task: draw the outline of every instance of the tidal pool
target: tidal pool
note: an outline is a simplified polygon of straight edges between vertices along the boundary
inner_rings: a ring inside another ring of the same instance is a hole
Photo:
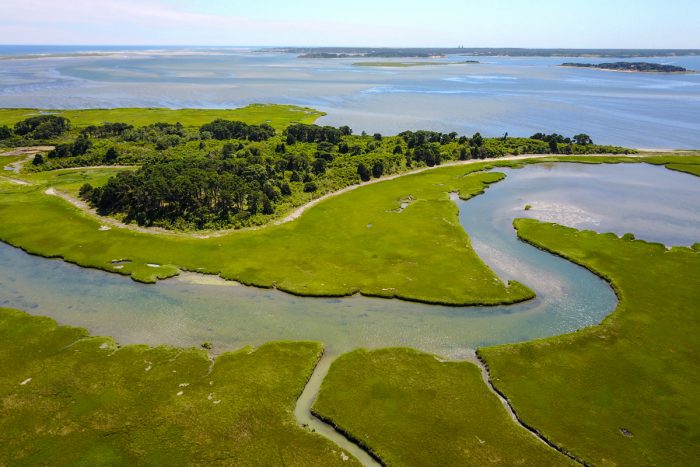
[[[210,340],[218,352],[275,340],[316,340],[325,343],[331,355],[362,347],[408,346],[452,358],[466,357],[471,349],[486,345],[522,341],[569,332],[598,323],[615,308],[616,299],[609,285],[587,270],[517,240],[511,224],[513,218],[527,216],[553,220],[576,227],[623,233],[633,230],[639,238],[676,244],[689,244],[700,239],[700,184],[691,176],[644,164],[621,165],[541,164],[505,171],[508,179],[493,186],[483,195],[466,202],[458,201],[461,223],[470,234],[479,255],[505,279],[515,278],[531,287],[539,297],[519,305],[491,307],[446,307],[357,296],[339,299],[300,298],[273,290],[265,290],[235,285],[224,286],[210,284],[200,276],[186,275],[154,285],[138,284],[125,277],[100,271],[85,269],[60,261],[35,257],[0,243],[0,306],[22,309],[33,314],[51,316],[61,323],[88,328],[93,334],[114,336],[121,344],[137,343],[194,346]],[[524,211],[525,203],[533,205],[533,210]]]

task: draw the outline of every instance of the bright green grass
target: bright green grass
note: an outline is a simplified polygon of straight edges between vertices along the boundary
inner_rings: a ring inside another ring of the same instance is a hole
[[[112,177],[121,172],[138,170],[137,166],[132,167],[98,168],[80,168],[62,169],[49,172],[40,172],[25,175],[21,178],[29,182],[54,187],[75,197],[79,196],[79,190],[85,183],[89,183],[94,186],[103,186]]]
[[[85,330],[59,326],[48,318],[32,317],[20,311],[0,310],[0,465],[300,465],[356,465],[354,459],[343,463],[339,450],[330,442],[297,426],[293,414],[295,404],[322,351],[318,343],[275,343],[224,354],[211,361],[203,350],[137,346],[118,347],[111,339],[89,336]]]
[[[687,248],[667,249],[663,245],[620,239],[612,234],[599,234],[528,220],[517,220],[515,224],[521,238],[537,246],[563,256],[592,270],[612,283],[620,299],[618,309],[600,325],[569,335],[520,344],[481,349],[479,353],[489,364],[495,385],[508,396],[521,418],[544,433],[549,439],[589,462],[599,465],[696,465],[700,455],[700,371],[698,363],[700,352],[700,252]],[[633,436],[625,436],[621,430],[628,430]]]
[[[220,274],[225,278],[263,287],[273,287],[303,295],[346,295],[358,292],[383,297],[397,297],[436,303],[461,304],[491,304],[515,302],[532,297],[532,292],[520,284],[504,285],[475,254],[458,220],[456,206],[448,199],[448,192],[459,191],[465,199],[481,192],[487,184],[500,180],[502,176],[496,173],[469,173],[492,167],[513,166],[513,162],[495,160],[463,167],[446,167],[364,187],[321,203],[294,222],[255,231],[236,232],[220,237],[198,239],[182,235],[150,235],[119,229],[100,231],[101,220],[81,212],[61,199],[43,194],[48,185],[57,186],[65,182],[65,191],[74,192],[93,175],[83,169],[25,176],[39,185],[21,189],[3,182],[0,200],[0,239],[36,254],[63,258],[77,264],[131,275],[137,280],[149,282],[175,275],[181,269]],[[609,162],[636,162],[642,159],[613,156],[603,158],[561,156],[530,160],[531,163],[562,160],[594,163]],[[401,200],[410,197],[415,199],[404,212],[395,212]],[[131,259],[131,263],[118,270],[110,262],[115,259]],[[685,157],[686,163],[696,163],[699,157]],[[149,263],[163,265],[159,268],[148,267]],[[664,159],[654,158],[654,163],[662,163]]]
[[[236,232],[220,237],[200,239],[177,235],[151,235],[120,229],[100,231],[101,221],[74,208],[62,199],[44,194],[46,185],[34,186],[0,196],[0,239],[36,254],[62,258],[80,265],[128,274],[139,280],[147,282],[177,274],[177,268],[219,274],[225,278],[264,287],[273,287],[303,295],[345,295],[360,292],[370,295],[455,304],[492,304],[524,300],[534,296],[531,291],[517,282],[508,287],[481,261],[469,245],[469,239],[458,221],[458,210],[447,194],[458,190],[465,199],[479,193],[489,184],[502,179],[503,174],[487,173],[464,174],[481,169],[480,164],[467,167],[449,167],[399,178],[393,181],[370,185],[320,203],[294,222],[255,231]],[[115,270],[111,262],[115,259],[132,259],[122,270]],[[402,212],[394,212],[409,195],[415,200]],[[149,263],[160,264],[161,268],[148,267]],[[74,190],[80,183],[71,181]]]
[[[27,159],[28,157],[27,155],[7,156],[0,154],[0,174],[9,175],[14,172],[11,170],[5,170],[5,167],[10,166],[10,165]]]
[[[404,466],[527,465],[531,466],[556,465],[572,465],[568,458],[542,443],[512,421],[497,397],[488,390],[476,365],[468,362],[440,362],[434,356],[408,349],[385,349],[374,351],[358,350],[342,356],[333,363],[313,410],[356,438],[389,465]]]
[[[667,164],[666,166],[668,169],[687,173],[698,176],[700,176],[700,165],[671,163],[673,164]]]
[[[70,110],[5,109],[0,109],[0,125],[7,125],[11,126],[23,119],[45,113],[49,113],[63,116],[69,119],[74,127],[78,128],[106,123],[124,122],[136,126],[144,126],[157,122],[175,123],[179,122],[188,127],[197,127],[217,119],[239,120],[251,124],[258,124],[267,123],[279,130],[283,129],[293,123],[301,123],[312,124],[325,113],[309,108],[295,106],[271,104],[254,104],[246,107],[235,109],[174,109],[152,108],[133,108]]]

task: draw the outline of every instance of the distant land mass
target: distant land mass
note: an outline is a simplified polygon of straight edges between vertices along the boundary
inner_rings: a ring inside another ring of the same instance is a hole
[[[300,58],[352,58],[365,57],[388,58],[416,58],[443,57],[447,55],[488,56],[543,57],[577,57],[622,58],[665,57],[684,56],[700,56],[700,49],[538,49],[516,48],[467,48],[463,47],[449,48],[379,48],[327,47],[291,47],[289,48],[276,48],[271,50],[280,52],[300,54]]]
[[[421,61],[419,62],[384,62],[380,61],[360,62],[353,63],[354,66],[371,67],[385,67],[402,68],[426,66],[439,66],[461,64],[478,64],[481,62],[474,60],[466,60],[468,61],[450,62]]]
[[[671,73],[687,73],[691,71],[683,67],[653,63],[643,62],[621,62],[594,64],[586,63],[570,63],[564,63],[560,66],[566,67],[587,68],[616,71],[635,72]]]
[[[359,57],[372,58],[443,58],[447,56],[444,54],[423,52],[405,51],[386,51],[382,52],[350,53],[315,52],[302,53],[298,58],[355,58]]]

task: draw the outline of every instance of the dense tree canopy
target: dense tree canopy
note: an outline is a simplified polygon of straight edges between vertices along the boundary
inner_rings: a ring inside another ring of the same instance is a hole
[[[13,136],[13,132],[12,131],[9,127],[5,126],[0,126],[0,140],[6,140],[12,137]]]
[[[264,167],[255,165],[246,166],[223,160],[212,160],[200,158],[192,160],[161,160],[148,163],[135,172],[123,172],[112,178],[102,187],[82,186],[80,196],[89,201],[103,214],[124,214],[126,221],[135,221],[141,225],[157,225],[185,228],[220,227],[241,224],[253,214],[273,214],[275,202],[283,196],[280,178],[268,173]]]
[[[41,116],[31,117],[16,123],[13,131],[18,135],[30,139],[46,139],[55,138],[61,136],[70,129],[70,124],[69,120],[63,117],[52,115],[39,115]]]
[[[347,136],[353,132],[348,127],[336,128],[328,126],[306,125],[308,124],[295,124],[288,127],[286,131],[287,139],[287,144],[293,144],[297,142],[315,143],[328,142],[334,144],[339,143],[342,136]]]
[[[259,225],[314,197],[360,182],[419,167],[440,165],[443,161],[492,158],[512,154],[581,154],[599,152],[627,152],[624,148],[595,146],[589,136],[583,133],[570,138],[560,135],[539,133],[530,138],[509,137],[487,138],[477,133],[470,137],[432,131],[405,131],[396,136],[363,133],[355,136],[351,128],[298,124],[293,124],[280,134],[267,124],[255,125],[220,119],[197,128],[185,127],[178,123],[155,123],[140,127],[125,123],[105,123],[71,131],[69,121],[61,117],[42,115],[17,123],[14,130],[0,128],[0,138],[9,135],[2,145],[32,144],[27,139],[59,134],[47,140],[56,147],[45,157],[37,157],[24,169],[35,171],[95,165],[138,165],[138,170],[126,172],[112,178],[102,187],[84,186],[80,195],[104,214],[115,216],[144,225],[180,229],[205,229]]]
[[[213,138],[219,140],[240,139],[252,141],[264,141],[269,139],[275,135],[275,130],[270,126],[266,124],[258,125],[251,125],[238,121],[231,121],[219,119],[204,125],[200,129],[200,134],[203,139]]]
[[[104,138],[117,136],[121,136],[128,130],[132,130],[134,129],[133,125],[122,123],[107,123],[97,126],[88,126],[81,131],[81,134],[96,138]]]

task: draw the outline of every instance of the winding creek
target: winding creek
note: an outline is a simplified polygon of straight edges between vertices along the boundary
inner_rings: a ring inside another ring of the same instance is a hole
[[[408,346],[453,359],[470,359],[476,347],[522,341],[570,332],[600,322],[616,306],[616,298],[610,286],[587,270],[517,240],[511,224],[514,217],[532,217],[580,228],[622,234],[633,231],[638,238],[673,245],[689,245],[700,240],[700,185],[692,176],[645,164],[595,165],[557,163],[531,165],[521,169],[497,169],[507,174],[507,180],[491,186],[486,193],[467,202],[457,200],[461,221],[479,255],[504,279],[517,279],[537,292],[536,300],[511,306],[454,308],[356,296],[339,299],[301,298],[277,291],[251,288],[191,273],[153,285],[143,285],[118,275],[81,268],[64,262],[34,257],[5,244],[0,244],[0,306],[21,309],[37,315],[51,316],[63,324],[85,327],[93,334],[114,336],[121,344],[139,343],[196,346],[205,341],[213,342],[217,352],[277,340],[316,340],[326,344],[326,353],[300,399],[296,411],[297,419],[332,439],[368,464],[372,461],[362,450],[338,437],[331,428],[314,419],[308,412],[331,362],[337,355],[361,347],[370,348]]]

